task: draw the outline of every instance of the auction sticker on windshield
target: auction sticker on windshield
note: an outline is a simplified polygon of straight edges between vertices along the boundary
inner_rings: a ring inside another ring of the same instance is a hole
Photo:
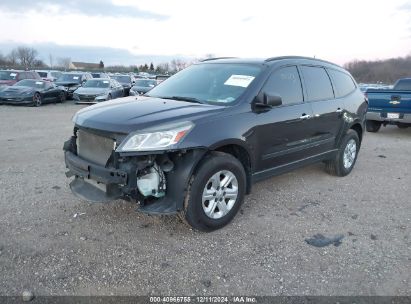
[[[255,77],[246,75],[233,75],[228,78],[224,84],[225,85],[236,86],[245,87],[245,88],[249,86],[249,84],[253,81]]]
[[[74,76],[74,77],[72,78],[76,80],[80,78],[78,76]]]

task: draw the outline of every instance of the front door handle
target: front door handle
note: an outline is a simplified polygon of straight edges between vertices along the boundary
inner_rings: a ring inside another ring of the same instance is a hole
[[[311,116],[307,114],[303,113],[305,114],[301,114],[303,115],[299,117],[301,121],[302,120],[305,120],[311,118]]]
[[[339,108],[334,112],[339,113],[343,112],[343,109]]]

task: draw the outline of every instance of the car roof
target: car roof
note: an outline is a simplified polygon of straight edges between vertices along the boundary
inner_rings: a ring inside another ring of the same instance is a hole
[[[315,58],[300,56],[281,56],[277,57],[272,57],[264,59],[265,58],[247,58],[225,57],[210,58],[201,61],[201,63],[240,63],[251,64],[266,65],[270,65],[276,63],[280,61],[288,61],[297,63],[302,64],[319,64],[326,66],[332,66],[337,68],[342,69],[341,67],[334,63],[319,59]]]

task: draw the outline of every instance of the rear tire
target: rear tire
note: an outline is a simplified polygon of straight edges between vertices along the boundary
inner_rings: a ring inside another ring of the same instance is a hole
[[[378,132],[381,127],[381,122],[378,121],[368,120],[366,122],[366,130],[369,132],[374,132],[372,133]]]
[[[337,153],[334,158],[325,162],[326,167],[325,168],[326,172],[332,175],[341,177],[349,174],[352,170],[355,164],[358,154],[360,146],[359,138],[357,132],[351,129],[349,129],[343,138]]]
[[[229,223],[234,217],[240,208],[244,200],[246,185],[246,173],[240,161],[229,154],[218,152],[213,152],[200,164],[198,169],[192,177],[184,204],[184,209],[180,215],[189,225],[198,230],[209,232],[221,228]]]

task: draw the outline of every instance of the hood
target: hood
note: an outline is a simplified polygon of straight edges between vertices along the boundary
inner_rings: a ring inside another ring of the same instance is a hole
[[[11,96],[17,96],[21,94],[29,92],[33,92],[34,90],[33,88],[24,86],[10,86],[1,91],[1,93],[4,97],[4,95]]]
[[[55,81],[56,85],[69,87],[73,86],[77,86],[81,84],[80,83],[71,81],[56,81],[56,83]]]
[[[139,130],[166,123],[185,121],[194,121],[207,116],[213,116],[223,111],[226,107],[220,106],[200,104],[181,101],[170,100],[148,97],[128,97],[97,104],[83,109],[77,112],[73,118],[73,120],[77,126],[115,133],[127,134]]]
[[[95,88],[79,87],[76,91],[75,93],[80,94],[87,94],[94,95],[98,94],[107,93],[109,92],[109,88]]]

